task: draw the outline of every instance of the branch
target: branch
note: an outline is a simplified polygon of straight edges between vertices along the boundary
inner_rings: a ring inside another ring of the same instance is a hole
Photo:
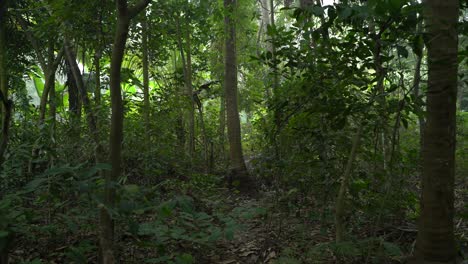
[[[144,9],[146,8],[151,1],[152,0],[140,0],[138,3],[128,9],[128,14],[130,19],[134,18],[137,15]],[[123,0],[119,0],[120,3]]]
[[[8,100],[4,95],[2,91],[0,89],[0,100],[4,106],[7,106],[8,102]]]
[[[54,72],[60,63],[64,54],[64,47],[62,47],[54,61],[51,66],[50,69],[54,69]]]
[[[24,31],[28,40],[31,44],[36,52],[38,61],[43,71],[44,72],[45,72],[47,68],[47,64],[41,52],[40,47],[37,40],[33,35],[28,29],[28,25],[24,18],[19,15],[18,14],[17,19],[21,27]]]
[[[117,7],[117,11],[118,9],[119,13],[126,12],[127,10],[127,0],[118,0],[116,1]]]

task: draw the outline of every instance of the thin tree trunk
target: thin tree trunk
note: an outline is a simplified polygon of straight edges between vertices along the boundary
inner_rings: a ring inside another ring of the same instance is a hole
[[[376,89],[378,95],[378,101],[380,108],[380,113],[382,120],[381,119],[382,124],[381,129],[382,129],[379,134],[379,141],[382,153],[382,166],[379,172],[383,175],[386,173],[388,156],[387,143],[386,122],[387,118],[387,111],[384,82],[386,73],[382,61],[382,43],[381,36],[384,31],[382,28],[379,33],[374,33],[374,41],[375,43],[373,55],[374,62],[374,66],[376,73],[377,82]]]
[[[99,135],[97,129],[96,121],[96,117],[92,108],[84,82],[78,64],[76,60],[76,55],[73,49],[69,40],[65,39],[64,44],[67,60],[74,79],[76,85],[78,89],[85,112],[88,125],[89,132],[93,139],[95,146],[95,160],[97,164],[102,160],[101,156],[102,152],[102,145],[100,144]]]
[[[116,262],[113,243],[114,237],[114,222],[109,210],[115,206],[115,201],[116,191],[114,186],[121,174],[121,157],[123,137],[123,120],[124,116],[120,82],[121,82],[121,68],[125,50],[125,46],[128,34],[131,19],[139,13],[149,4],[150,0],[143,0],[139,2],[134,6],[129,8],[127,4],[127,0],[116,0],[117,10],[118,14],[116,31],[112,51],[110,77],[111,109],[110,146],[110,156],[111,172],[106,174],[104,193],[104,204],[101,208],[100,215],[100,230],[101,228],[100,239],[101,263],[106,264],[112,264]]]
[[[414,95],[417,99],[420,95],[420,88],[421,74],[422,54],[422,49],[417,53],[421,53],[420,54],[416,54],[416,61],[414,73],[413,83]],[[420,150],[422,150],[424,134],[424,125],[425,121],[423,116],[418,115],[419,131],[419,136]],[[417,105],[417,111],[421,113],[421,107]]]
[[[238,109],[238,103],[237,76],[238,72],[237,67],[236,40],[236,32],[235,21],[237,0],[224,0],[224,6],[226,13],[224,22],[225,24],[225,78],[224,83],[227,117],[228,136],[230,148],[230,168],[228,180],[230,185],[238,185],[239,190],[247,192],[256,191],[252,181],[248,174],[243,155],[241,140],[241,131],[239,114]]]
[[[424,135],[422,181],[421,213],[419,221],[415,255],[419,263],[454,263],[456,255],[454,232],[454,187],[455,165],[456,115],[457,84],[458,62],[457,56],[458,50],[458,37],[457,26],[459,10],[459,0],[426,0],[424,14],[427,32],[426,44],[428,52],[428,68],[427,115],[427,120]]]
[[[357,152],[361,137],[363,127],[361,124],[353,138],[351,150],[348,159],[343,177],[341,178],[341,182],[339,191],[336,202],[335,209],[335,236],[336,242],[341,242],[344,240],[345,230],[345,210],[346,194],[348,187],[348,183],[351,177],[351,174],[354,161],[357,155]]]
[[[13,102],[8,99],[9,94],[8,89],[8,79],[9,77],[7,65],[7,53],[6,47],[7,39],[5,35],[6,23],[5,14],[6,16],[6,6],[7,4],[4,0],[3,3],[0,3],[0,92],[1,110],[2,116],[1,120],[2,122],[1,127],[0,156],[0,172],[2,169],[3,162],[9,139],[9,130],[11,121],[12,111]]]
[[[7,39],[5,35],[6,23],[5,17],[7,9],[6,5],[7,5],[6,1],[1,1],[0,4],[0,100],[1,100],[2,126],[0,146],[0,172],[3,168],[4,158],[9,139],[9,131],[11,119],[12,105],[12,101],[8,99],[8,83],[9,73],[8,75],[6,46]],[[0,250],[0,264],[9,264],[9,252],[14,239],[14,234],[10,233],[8,236],[3,238],[6,242]],[[0,199],[2,198],[2,194],[0,194]]]
[[[272,68],[273,74],[273,91],[276,96],[278,92],[277,90],[279,86],[278,69],[276,59],[276,47],[275,38],[273,35],[271,46],[272,57],[273,65],[273,70]],[[275,26],[275,13],[274,0],[270,0],[270,22],[272,27],[274,28]],[[279,125],[279,120],[277,120],[277,128]],[[278,116],[275,118],[279,118]]]
[[[94,99],[95,107],[98,108],[100,107],[101,103],[101,79],[100,81],[101,73],[101,68],[100,61],[102,54],[103,53],[99,50],[96,50],[95,52],[94,59],[94,63],[96,78],[96,85],[94,91]]]
[[[195,115],[194,110],[195,104],[193,96],[192,76],[191,59],[190,33],[186,29],[187,33],[185,34],[186,46],[186,50],[184,53],[184,48],[182,40],[183,31],[182,31],[179,17],[176,18],[177,28],[177,36],[179,48],[180,53],[182,62],[184,77],[186,93],[190,101],[189,114],[189,133],[188,150],[191,161],[193,160],[193,156],[195,152]]]
[[[202,130],[203,148],[203,156],[205,164],[204,165],[204,169],[205,173],[209,173],[210,169],[210,165],[208,145],[208,138],[204,121],[203,108],[202,102],[200,100],[197,95],[194,95],[195,100],[198,107],[199,113],[201,132]]]
[[[466,88],[466,84],[462,79],[461,82],[459,86],[458,97],[457,102],[458,100],[457,107],[458,105],[458,110],[461,111],[462,109],[463,100],[464,96],[465,86]]]
[[[55,77],[56,71],[60,62],[62,59],[64,52],[62,48],[54,61],[48,61],[47,64],[45,72],[44,70],[45,80],[43,92],[41,96],[39,110],[40,108],[39,119],[39,123],[42,124],[44,123],[46,112],[47,103],[50,91],[55,85]]]
[[[71,69],[70,63],[66,60],[65,60],[67,80],[69,109],[70,127],[72,140],[76,140],[80,138],[81,131],[81,127],[80,123],[81,119],[81,103],[79,94],[79,90]]]
[[[55,80],[56,82],[55,72],[54,73],[54,74],[50,76],[51,78],[50,82],[49,101],[50,108],[51,124],[51,128],[52,136],[55,137],[55,133],[56,113],[56,101]],[[49,40],[48,57],[48,61],[50,62],[54,61],[54,50],[55,46],[53,38]]]
[[[7,62],[7,55],[6,42],[7,40],[5,35],[6,25],[7,20],[6,17],[7,4],[6,1],[1,1],[0,4],[0,91],[3,95],[2,101],[7,100],[8,96],[8,85]],[[5,117],[7,110],[4,104],[0,105],[2,117]]]
[[[220,100],[219,121],[218,135],[219,139],[220,151],[219,153],[222,160],[223,164],[225,164],[226,158],[225,142],[226,134],[226,115],[225,100],[225,96],[221,94]]]
[[[99,21],[98,32],[99,32],[97,37],[98,41],[98,44],[95,50],[94,59],[94,66],[96,74],[96,84],[94,92],[94,97],[95,105],[96,109],[99,109],[101,104],[101,79],[100,81],[101,73],[101,66],[100,61],[102,56],[103,48],[102,38],[103,34],[103,9],[99,8],[98,13]],[[99,120],[98,118],[97,122],[98,128],[99,126]]]
[[[150,112],[149,89],[149,76],[148,53],[148,19],[145,14],[142,24],[142,49],[143,81],[144,105],[143,113],[144,117],[146,136],[146,142],[149,142],[150,120]]]

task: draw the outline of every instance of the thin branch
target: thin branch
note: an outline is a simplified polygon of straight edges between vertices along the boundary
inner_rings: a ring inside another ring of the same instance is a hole
[[[144,9],[146,8],[151,1],[152,0],[141,0],[136,4],[128,9],[128,14],[130,19],[134,18],[137,15]],[[123,0],[119,0],[120,3]]]

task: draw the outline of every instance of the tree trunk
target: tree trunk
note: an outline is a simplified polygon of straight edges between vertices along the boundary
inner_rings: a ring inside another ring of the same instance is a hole
[[[51,89],[54,89],[55,83],[55,77],[56,71],[62,59],[64,50],[62,48],[54,61],[48,61],[45,70],[44,69],[45,80],[43,92],[41,96],[40,103],[40,107],[39,120],[40,124],[43,124],[45,119],[47,104],[48,99],[49,95]]]
[[[150,0],[143,0],[139,2],[134,6],[129,8],[127,5],[127,0],[116,0],[118,14],[116,31],[112,51],[111,59],[110,82],[111,104],[110,146],[110,156],[111,172],[106,174],[104,192],[104,205],[102,205],[100,213],[100,226],[101,230],[100,237],[100,244],[101,262],[104,264],[112,264],[116,262],[113,244],[114,236],[114,222],[109,210],[115,206],[115,201],[116,191],[114,186],[121,174],[121,158],[123,135],[123,120],[124,116],[120,82],[121,82],[121,68],[124,55],[126,41],[128,36],[130,21],[149,4]]]
[[[54,74],[50,76],[51,78],[50,82],[49,101],[50,108],[51,124],[51,128],[52,136],[55,137],[55,133],[56,113],[56,101],[55,80],[56,82],[55,72],[54,73]],[[55,46],[54,39],[51,38],[49,41],[48,54],[48,61],[50,62],[54,61],[54,50]]]
[[[225,165],[226,163],[227,157],[225,148],[226,128],[226,113],[225,100],[225,96],[221,94],[220,101],[219,120],[219,124],[218,133],[220,149],[219,150],[219,154],[222,161],[222,164]]]
[[[237,71],[236,38],[235,18],[237,1],[235,0],[224,0],[224,6],[226,13],[224,21],[225,25],[225,78],[224,83],[227,117],[228,138],[230,147],[230,169],[228,179],[230,185],[238,185],[239,190],[247,192],[255,191],[254,185],[248,174],[243,156],[241,141],[241,131],[239,114],[238,110]]]
[[[68,63],[81,99],[82,104],[84,108],[88,125],[89,132],[92,137],[95,144],[95,160],[97,164],[101,161],[101,157],[102,151],[96,124],[96,117],[93,111],[83,79],[76,59],[76,55],[73,49],[69,40],[65,39],[64,46]]]
[[[3,168],[3,162],[8,143],[12,108],[12,101],[8,99],[8,79],[9,77],[7,65],[7,54],[6,45],[7,39],[5,35],[6,23],[5,14],[6,16],[6,1],[2,1],[0,4],[0,95],[2,119],[0,150],[0,172]],[[9,252],[14,239],[14,233],[10,233],[9,236],[2,238],[6,240],[4,247],[0,249],[0,264],[9,264]],[[2,194],[0,194],[0,199],[2,198]]]
[[[379,105],[380,109],[379,113],[381,116],[381,121],[382,123],[378,132],[378,141],[380,145],[382,156],[382,162],[380,167],[378,173],[382,175],[385,175],[387,167],[388,152],[387,147],[387,133],[386,129],[387,121],[387,105],[386,101],[384,81],[385,81],[386,71],[383,66],[382,57],[382,41],[381,37],[385,29],[381,28],[379,32],[377,33],[373,25],[371,25],[371,32],[373,32],[373,37],[375,44],[373,52],[374,68],[375,69],[377,82],[376,87],[376,91],[379,96],[377,96],[377,101]]]
[[[456,120],[457,76],[458,63],[457,59],[458,45],[458,37],[457,26],[459,7],[459,0],[426,0],[424,13],[427,31],[428,69],[427,114],[427,120],[424,134],[422,182],[421,213],[419,221],[415,255],[419,263],[429,263],[433,262],[448,263],[454,263],[456,254],[454,234],[454,192]]]
[[[272,68],[273,76],[273,91],[276,96],[279,92],[277,90],[279,86],[278,69],[276,61],[276,45],[274,35],[272,38],[271,48],[273,65],[273,70]],[[274,28],[275,26],[275,13],[274,0],[270,0],[270,22],[272,27]],[[277,128],[279,125],[279,120],[277,120]],[[279,116],[275,117],[279,119]]]
[[[351,174],[354,161],[357,155],[357,152],[362,132],[362,124],[356,133],[353,138],[351,150],[348,159],[343,176],[341,179],[341,183],[335,206],[335,228],[336,242],[341,242],[344,240],[345,228],[345,218],[344,220],[345,212],[345,208],[346,194],[348,187],[348,183],[351,177]]]
[[[96,78],[96,84],[94,92],[94,99],[95,107],[98,108],[100,107],[101,101],[101,79],[100,81],[101,74],[101,70],[100,61],[102,54],[100,50],[96,50],[95,52],[94,59],[94,63]]]
[[[189,112],[189,119],[188,117],[189,125],[189,131],[188,150],[191,162],[195,152],[195,105],[193,94],[192,76],[191,55],[191,45],[190,34],[189,30],[185,30],[185,34],[186,48],[184,53],[184,46],[182,40],[183,31],[181,28],[180,21],[179,17],[176,18],[177,28],[177,35],[179,48],[182,62],[184,77],[186,93],[190,101]],[[189,23],[186,24],[189,26]]]
[[[6,23],[7,22],[6,15],[6,1],[1,1],[0,4],[0,91],[3,95],[3,99],[7,100],[8,96],[8,87],[7,61],[6,36],[5,37]],[[5,116],[6,110],[4,104],[0,105],[2,116]]]
[[[150,118],[150,112],[149,89],[149,77],[148,54],[148,19],[145,14],[142,24],[142,54],[143,76],[143,83],[144,103],[143,114],[144,116],[146,140],[149,144]]]
[[[70,63],[66,60],[65,60],[67,80],[68,93],[69,111],[70,124],[72,135],[70,136],[74,139],[80,139],[80,131],[81,109],[81,103],[79,95],[79,90],[71,69]]]
[[[210,162],[208,140],[208,136],[206,130],[204,119],[203,110],[203,105],[201,101],[198,96],[199,95],[194,95],[194,98],[196,102],[198,108],[200,123],[201,133],[202,131],[203,148],[204,168],[204,172],[206,173],[210,173],[211,169],[210,168]]]
[[[459,87],[458,96],[458,100],[457,98],[458,104],[457,102],[458,109],[459,111],[463,110],[462,105],[463,105],[464,93],[466,84],[464,80],[461,80],[461,81],[458,87]]]
[[[414,73],[413,83],[414,95],[417,99],[420,95],[421,70],[421,69],[423,54],[422,55],[423,49],[420,49],[422,50],[417,51],[416,57],[416,61]],[[419,137],[420,149],[421,151],[423,147],[424,129],[424,125],[425,121],[423,117],[418,115],[419,131]],[[421,106],[417,106],[417,111],[420,112],[422,111]]]

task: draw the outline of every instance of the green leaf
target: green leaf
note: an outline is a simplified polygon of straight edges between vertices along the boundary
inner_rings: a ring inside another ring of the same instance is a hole
[[[175,260],[176,263],[179,264],[190,264],[194,263],[194,260],[192,255],[184,253],[184,254],[181,255],[176,257]]]
[[[324,15],[324,8],[320,6],[316,5],[312,8],[312,13],[315,15],[320,17]]]
[[[3,238],[7,237],[9,234],[9,232],[4,230],[0,230],[0,239]]]
[[[344,20],[350,17],[352,13],[352,9],[349,7],[345,7],[344,9],[340,10],[339,15],[339,17],[343,20]]]
[[[147,263],[169,263],[167,262],[172,259],[171,258],[170,256],[161,256],[163,257],[148,259],[144,261]]]
[[[382,244],[386,253],[391,256],[399,256],[403,255],[403,253],[399,247],[399,246],[393,243],[387,242],[384,241]]]
[[[49,180],[46,178],[37,178],[28,183],[25,187],[25,191],[26,193],[31,192],[33,192],[39,189],[39,187]]]
[[[138,194],[140,191],[139,186],[135,184],[129,184],[131,185],[127,185],[123,186],[124,191],[131,194]]]
[[[398,55],[401,57],[408,58],[409,52],[408,54],[408,50],[405,47],[398,45],[397,48]]]

